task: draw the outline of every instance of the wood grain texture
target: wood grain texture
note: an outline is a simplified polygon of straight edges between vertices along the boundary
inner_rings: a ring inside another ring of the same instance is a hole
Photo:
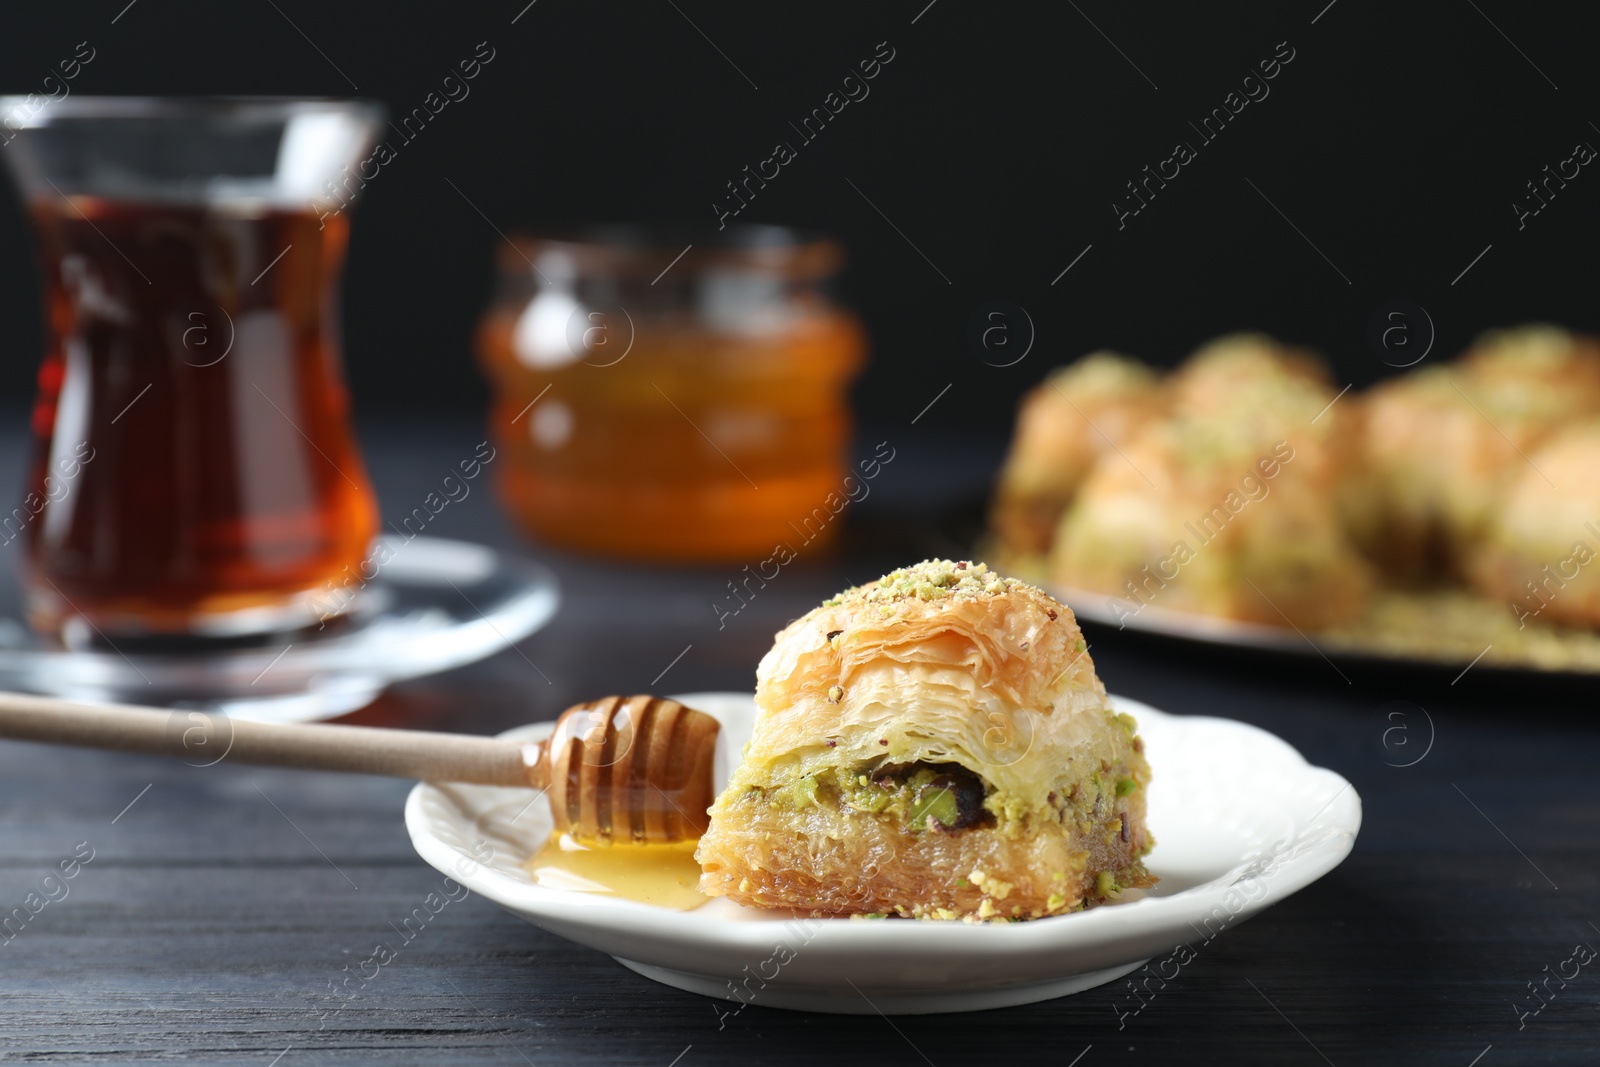
[[[728,1006],[653,984],[603,956],[539,931],[476,896],[450,902],[406,938],[405,920],[446,882],[412,853],[401,820],[404,782],[222,765],[204,769],[143,757],[0,742],[0,915],[21,903],[83,841],[95,855],[0,951],[0,1051],[7,1061],[133,1063],[378,1064],[576,1064],[698,1067],[707,1064],[1009,1064],[1059,1067],[1107,1064],[1416,1064],[1464,1067],[1492,1044],[1479,1067],[1515,1063],[1592,1064],[1600,1037],[1600,974],[1584,973],[1521,1030],[1511,1004],[1528,999],[1524,983],[1565,958],[1580,939],[1599,945],[1600,733],[1573,696],[1490,692],[1465,679],[1353,673],[1351,686],[1323,666],[1187,653],[1166,643],[1091,632],[1092,654],[1111,689],[1176,712],[1224,715],[1264,726],[1353,781],[1365,800],[1365,828],[1350,860],[1315,886],[1209,943],[1134,1016],[1122,985],[983,1015],[901,1018],[819,1016],[754,1007],[722,1020]],[[746,688],[773,632],[827,594],[940,545],[908,540],[904,512],[889,492],[879,512],[863,507],[852,555],[788,568],[720,631],[709,605],[732,575],[712,569],[655,573],[555,558],[566,601],[548,630],[476,667],[405,685],[346,721],[488,734],[602,693]],[[413,458],[470,455],[475,431],[436,428],[368,449],[386,506],[403,510],[428,490],[432,470]],[[1432,716],[1435,744],[1425,760],[1405,769],[1381,741],[1396,699],[1415,701]],[[441,516],[438,534],[512,545],[486,492]],[[895,474],[948,485],[959,467],[933,440],[902,447]],[[383,943],[397,952],[353,997],[337,989]]]

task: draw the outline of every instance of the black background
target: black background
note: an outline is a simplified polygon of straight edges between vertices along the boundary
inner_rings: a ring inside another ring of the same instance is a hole
[[[841,236],[853,255],[839,291],[867,320],[875,351],[855,397],[863,422],[904,421],[952,380],[963,387],[927,421],[1003,433],[1018,395],[1055,364],[1102,345],[1170,364],[1209,336],[1251,326],[1324,351],[1341,380],[1362,384],[1389,372],[1363,339],[1374,308],[1399,298],[1425,307],[1439,332],[1431,360],[1454,354],[1481,328],[1541,319],[1594,330],[1592,247],[1600,182],[1587,168],[1519,233],[1511,204],[1544,166],[1566,159],[1581,139],[1600,146],[1591,24],[1576,5],[1513,5],[1503,1],[1387,4],[1361,0],[1180,5],[933,3],[747,5],[690,0],[598,5],[563,1],[364,5],[255,0],[231,4],[111,1],[11,6],[0,44],[4,88],[28,93],[85,39],[97,54],[72,85],[75,94],[358,94],[408,112],[484,40],[496,58],[370,185],[357,214],[344,303],[348,366],[359,411],[481,410],[487,393],[473,365],[472,331],[488,297],[498,236],[476,209],[506,232],[609,220],[714,224],[713,202],[745,164],[754,165],[884,40],[896,58],[756,199],[742,219],[810,226]],[[40,350],[37,278],[21,211],[0,207],[0,397],[27,397]],[[1214,107],[1285,40],[1296,58],[1148,207],[1119,231],[1111,204],[1145,165],[1155,166]],[[968,319],[992,298],[1026,308],[1039,335],[1029,358],[1007,369],[984,365],[967,347]]]

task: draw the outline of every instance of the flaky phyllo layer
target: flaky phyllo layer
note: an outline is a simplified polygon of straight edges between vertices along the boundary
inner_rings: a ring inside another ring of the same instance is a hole
[[[898,914],[934,917],[1034,917],[1081,907],[1151,881],[1138,859],[1151,847],[1143,817],[1149,772],[1132,718],[1111,711],[1071,611],[1034,587],[994,574],[981,564],[928,561],[835,597],[783,631],[757,669],[757,722],[742,762],[712,809],[711,826],[699,849],[703,891],[758,906],[785,907],[819,915]]]

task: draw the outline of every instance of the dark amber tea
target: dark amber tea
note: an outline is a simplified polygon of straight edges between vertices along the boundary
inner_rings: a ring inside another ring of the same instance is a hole
[[[348,424],[349,406],[338,353],[337,289],[348,237],[350,202],[365,179],[353,175],[382,118],[376,107],[358,102],[254,98],[73,98],[0,98],[0,126],[11,133],[0,159],[14,175],[30,214],[44,276],[46,342],[32,424],[36,447],[21,503],[0,519],[0,539],[27,544],[24,584],[31,625],[74,646],[138,636],[233,639],[317,625],[354,603],[344,591],[377,534],[377,510]]]
[[[313,598],[360,561],[377,529],[374,503],[347,426],[348,402],[325,309],[345,251],[346,218],[283,208],[252,209],[112,202],[78,197],[33,205],[46,279],[50,334],[33,419],[36,448],[25,505],[13,514],[29,544],[29,598],[35,627],[51,632],[76,615],[104,632],[225,633],[308,622]]]

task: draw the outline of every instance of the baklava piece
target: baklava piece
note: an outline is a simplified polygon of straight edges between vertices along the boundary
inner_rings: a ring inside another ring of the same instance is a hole
[[[1332,396],[1327,369],[1320,359],[1309,351],[1281,344],[1266,334],[1247,332],[1222,336],[1200,347],[1171,375],[1172,408],[1177,416],[1209,417],[1228,412],[1289,419],[1303,413],[1307,420],[1316,413],[1319,403],[1308,411],[1286,410],[1323,395]]]
[[[702,891],[756,907],[789,909],[810,916],[890,915],[967,920],[1036,918],[1081,909],[1154,882],[1140,860],[1152,844],[1144,823],[1149,772],[1133,718],[1111,709],[1071,610],[1038,589],[971,563],[934,559],[842,593],[784,629],[758,667],[754,732],[739,766],[711,809],[710,827],[698,846]]]
[[[1019,409],[1015,433],[1000,476],[990,514],[990,526],[1005,558],[1042,556],[1048,553],[1058,520],[1096,459],[1125,445],[1135,432],[1161,413],[1164,393],[1158,375],[1141,362],[1112,353],[1098,351],[1056,371],[1024,397]]]
[[[1505,600],[1521,626],[1537,621],[1600,627],[1600,473],[1600,421],[1589,421],[1565,428],[1529,457],[1503,504],[1496,509],[1481,544],[1475,546],[1467,569],[1480,592]]]
[[[1365,608],[1373,583],[1370,568],[1354,547],[1346,526],[1364,521],[1358,480],[1346,460],[1355,414],[1339,398],[1318,358],[1259,334],[1234,334],[1199,348],[1171,377],[1171,416],[1144,429],[1115,461],[1097,463],[1058,529],[1049,569],[1052,580],[1068,587],[1106,594],[1123,621],[1150,606],[1274,625],[1319,626],[1348,621]]]
[[[1459,576],[1515,480],[1525,472],[1527,457],[1564,424],[1600,413],[1600,342],[1550,326],[1530,326],[1485,334],[1455,365],[1426,368],[1375,387],[1365,399],[1363,455],[1371,474],[1376,509],[1381,517],[1363,547],[1395,576],[1412,581]]]
[[[1050,566],[1051,580],[1070,588],[1106,594],[1115,613],[1124,621],[1150,606],[1281,626],[1315,627],[1347,621],[1364,610],[1374,583],[1370,568],[1347,536],[1336,509],[1336,468],[1325,447],[1307,433],[1293,443],[1230,420],[1177,419],[1153,427],[1127,447],[1124,461],[1099,463],[1061,524]]]

